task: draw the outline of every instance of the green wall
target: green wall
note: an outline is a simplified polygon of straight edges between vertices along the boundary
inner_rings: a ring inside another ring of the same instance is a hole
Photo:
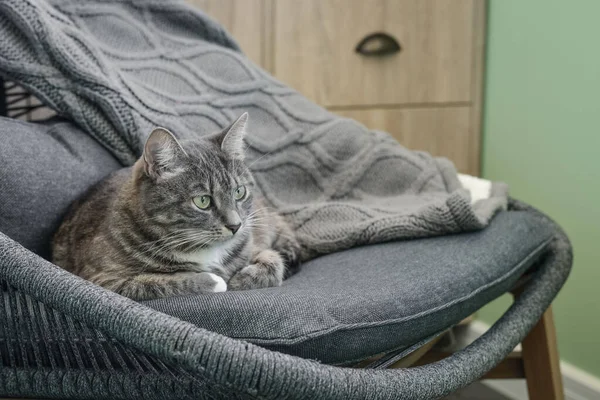
[[[575,263],[572,275],[554,305],[561,358],[590,373],[600,377],[600,0],[490,0],[489,13],[483,152],[483,174],[486,178],[508,182],[513,196],[532,203],[558,221],[566,230],[574,245]],[[508,299],[501,299],[483,310],[478,316],[486,322],[491,323],[509,304]]]

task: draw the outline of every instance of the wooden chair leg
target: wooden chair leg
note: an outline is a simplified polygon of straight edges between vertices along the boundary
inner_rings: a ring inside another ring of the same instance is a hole
[[[561,371],[560,370],[556,333],[553,318],[552,309],[549,307],[540,320],[533,329],[527,336],[522,343],[522,352],[525,376],[530,400],[564,400],[564,394]]]

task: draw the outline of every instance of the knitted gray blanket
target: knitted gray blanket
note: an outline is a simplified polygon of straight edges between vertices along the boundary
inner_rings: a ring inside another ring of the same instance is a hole
[[[214,132],[245,111],[250,115],[247,158],[260,190],[272,207],[282,212],[295,228],[304,250],[302,255],[304,259],[362,244],[445,234],[480,229],[486,226],[495,212],[505,206],[507,193],[505,185],[493,184],[478,189],[477,200],[462,185],[452,164],[448,161],[405,149],[386,133],[368,130],[358,122],[333,115],[271,77],[241,54],[233,39],[215,22],[202,13],[179,2],[163,0],[2,0],[0,6],[0,74],[25,87],[62,115],[67,116],[106,147],[124,164],[131,164],[141,153],[144,140],[154,126],[165,126],[182,139]]]

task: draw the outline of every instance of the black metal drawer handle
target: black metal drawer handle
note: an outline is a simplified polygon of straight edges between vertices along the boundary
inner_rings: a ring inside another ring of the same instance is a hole
[[[401,50],[401,46],[395,38],[384,32],[377,32],[368,35],[358,43],[355,49],[356,52],[365,56],[383,56],[397,53]]]

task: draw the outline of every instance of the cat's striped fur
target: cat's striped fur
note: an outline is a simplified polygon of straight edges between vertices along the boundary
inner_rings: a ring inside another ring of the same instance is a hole
[[[243,161],[243,141],[247,119],[246,113],[224,131],[192,142],[179,143],[169,132],[161,128],[154,130],[147,141],[143,155],[133,166],[118,171],[90,190],[85,197],[74,203],[53,240],[53,262],[65,269],[108,289],[137,300],[197,293],[258,288],[280,285],[287,268],[297,263],[298,245],[293,233],[281,216],[265,207],[254,191],[254,181]],[[200,209],[192,200],[204,195],[210,196],[212,207]],[[241,187],[245,188],[245,196],[237,201],[233,193]]]

